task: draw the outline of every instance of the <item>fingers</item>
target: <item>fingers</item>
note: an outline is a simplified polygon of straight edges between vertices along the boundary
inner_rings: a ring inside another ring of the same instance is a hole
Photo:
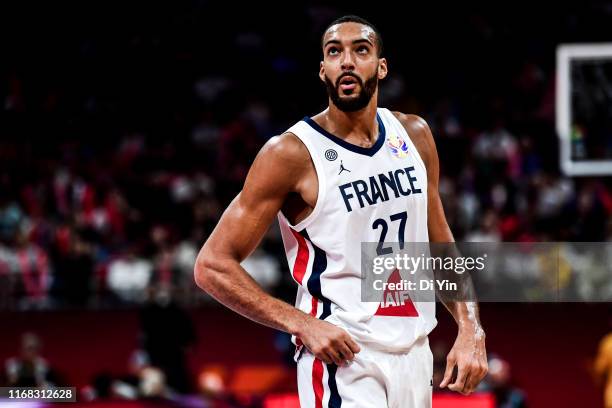
[[[341,343],[338,348],[338,351],[345,363],[353,360],[354,356],[354,354],[351,349],[350,349],[346,343]]]
[[[458,374],[456,379],[454,383],[448,385],[448,389],[459,392],[463,391],[467,377],[467,376],[469,372],[466,368],[464,364],[459,364],[458,367]]]
[[[333,363],[339,366],[344,365],[350,361],[354,360],[354,353],[348,345],[348,343],[340,340],[329,342],[326,346],[319,349],[318,352],[313,353],[315,356],[327,364]]]
[[[440,384],[440,388],[443,388],[447,386],[450,382],[452,378],[453,368],[454,370],[455,364],[455,360],[450,354],[447,358],[447,362],[445,371],[443,379],[441,383]]]
[[[448,388],[461,394],[468,395],[474,391],[488,370],[486,366],[477,361],[464,364],[458,364],[459,368],[459,373],[456,380],[453,384],[448,385]]]
[[[360,351],[360,346],[349,336],[347,336],[348,338],[346,342],[346,343],[352,352],[353,353],[359,353]]]
[[[339,345],[339,350],[347,361],[352,361],[354,358],[356,353],[360,353],[360,346],[353,340],[349,334],[345,332],[344,339]]]
[[[339,335],[329,342],[328,347],[327,346],[328,353],[337,366],[344,365],[349,361],[353,361],[354,354],[360,351],[360,347],[350,336],[346,331],[340,329]]]
[[[330,364],[334,361],[333,360],[328,354],[329,353],[322,352],[314,354],[315,358],[320,360],[326,364]]]
[[[464,395],[468,395],[473,392],[473,388],[469,387],[470,382],[473,377],[469,371],[468,371],[465,379],[463,388],[456,391]],[[450,385],[449,388],[450,390]]]
[[[354,356],[354,352],[352,350],[349,345],[349,341],[353,340],[346,334],[346,339],[339,339],[332,341],[330,346],[328,348],[327,353],[332,359],[335,364],[339,365],[344,365],[353,360]]]
[[[477,369],[473,371],[468,375],[468,379],[466,381],[464,389],[464,394],[466,395],[472,393],[476,388],[480,381],[482,377],[481,377],[479,368],[475,368]]]
[[[330,357],[333,363],[339,366],[343,365],[345,360],[344,360],[342,356],[336,349],[332,348],[327,351],[327,353]]]
[[[327,364],[343,365],[345,360],[342,353],[335,347],[329,342],[327,345],[316,350],[312,350],[314,356]]]
[[[314,356],[327,364],[333,363],[339,366],[344,365],[347,361],[351,361],[360,350],[359,346],[350,336],[345,330],[324,321],[316,321],[313,327],[316,328],[309,339],[303,339],[304,343]]]
[[[466,395],[474,391],[480,382],[485,376],[488,371],[487,365],[485,360],[484,364],[481,362],[475,363],[472,368],[465,385],[464,392]]]
[[[332,351],[328,351],[326,352],[322,352],[318,354],[315,354],[315,358],[320,360],[326,364],[330,364],[343,365],[343,361],[344,361],[339,355]]]

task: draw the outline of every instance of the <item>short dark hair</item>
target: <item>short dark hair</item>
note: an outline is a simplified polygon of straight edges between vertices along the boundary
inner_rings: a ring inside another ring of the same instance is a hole
[[[379,30],[371,23],[365,19],[361,17],[354,15],[345,15],[333,21],[327,26],[323,32],[321,39],[321,44],[323,47],[323,41],[325,34],[329,29],[331,27],[338,24],[352,22],[361,24],[369,27],[375,32],[376,36],[376,41],[377,53],[378,57],[381,57],[383,53],[383,44],[382,37]]]

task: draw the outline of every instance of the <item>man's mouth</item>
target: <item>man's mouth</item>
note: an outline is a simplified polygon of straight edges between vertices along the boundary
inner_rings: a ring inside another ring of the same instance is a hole
[[[347,94],[350,94],[356,87],[358,83],[357,79],[355,77],[351,76],[345,76],[340,80],[339,85],[341,91]]]

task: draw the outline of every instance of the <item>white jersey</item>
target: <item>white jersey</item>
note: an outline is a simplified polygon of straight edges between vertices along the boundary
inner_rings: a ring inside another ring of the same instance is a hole
[[[427,175],[425,165],[402,124],[387,108],[377,108],[379,135],[373,146],[366,148],[353,145],[326,131],[310,118],[306,117],[288,130],[302,141],[310,153],[318,177],[318,198],[312,213],[296,225],[292,225],[280,211],[278,217],[287,258],[294,279],[299,285],[296,300],[296,308],[344,328],[356,341],[381,351],[394,352],[405,352],[419,339],[426,336],[436,325],[435,302],[406,302],[393,307],[379,303],[361,301],[361,243],[385,241],[428,242],[427,215]],[[294,338],[299,351],[302,342]],[[386,237],[381,237],[382,230],[386,230]]]

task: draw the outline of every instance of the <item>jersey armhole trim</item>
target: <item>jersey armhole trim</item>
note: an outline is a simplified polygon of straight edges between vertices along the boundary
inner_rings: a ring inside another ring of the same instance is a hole
[[[308,216],[298,223],[294,225],[290,222],[281,210],[279,212],[279,216],[283,218],[283,219],[289,227],[298,232],[302,231],[312,223],[321,211],[324,202],[326,190],[326,186],[323,166],[318,157],[313,154],[313,148],[307,140],[294,132],[291,132],[305,145],[307,149],[314,166],[317,177],[318,185],[318,191],[317,198],[314,209]]]
[[[417,164],[418,162],[427,176],[427,167],[424,162],[419,151],[418,150],[410,135],[404,126],[398,118],[390,110],[385,108],[381,108],[381,110],[386,111],[385,114],[390,121],[394,121],[395,125],[399,127],[403,131],[406,136],[407,140],[410,144],[411,149],[413,149],[416,154]]]

